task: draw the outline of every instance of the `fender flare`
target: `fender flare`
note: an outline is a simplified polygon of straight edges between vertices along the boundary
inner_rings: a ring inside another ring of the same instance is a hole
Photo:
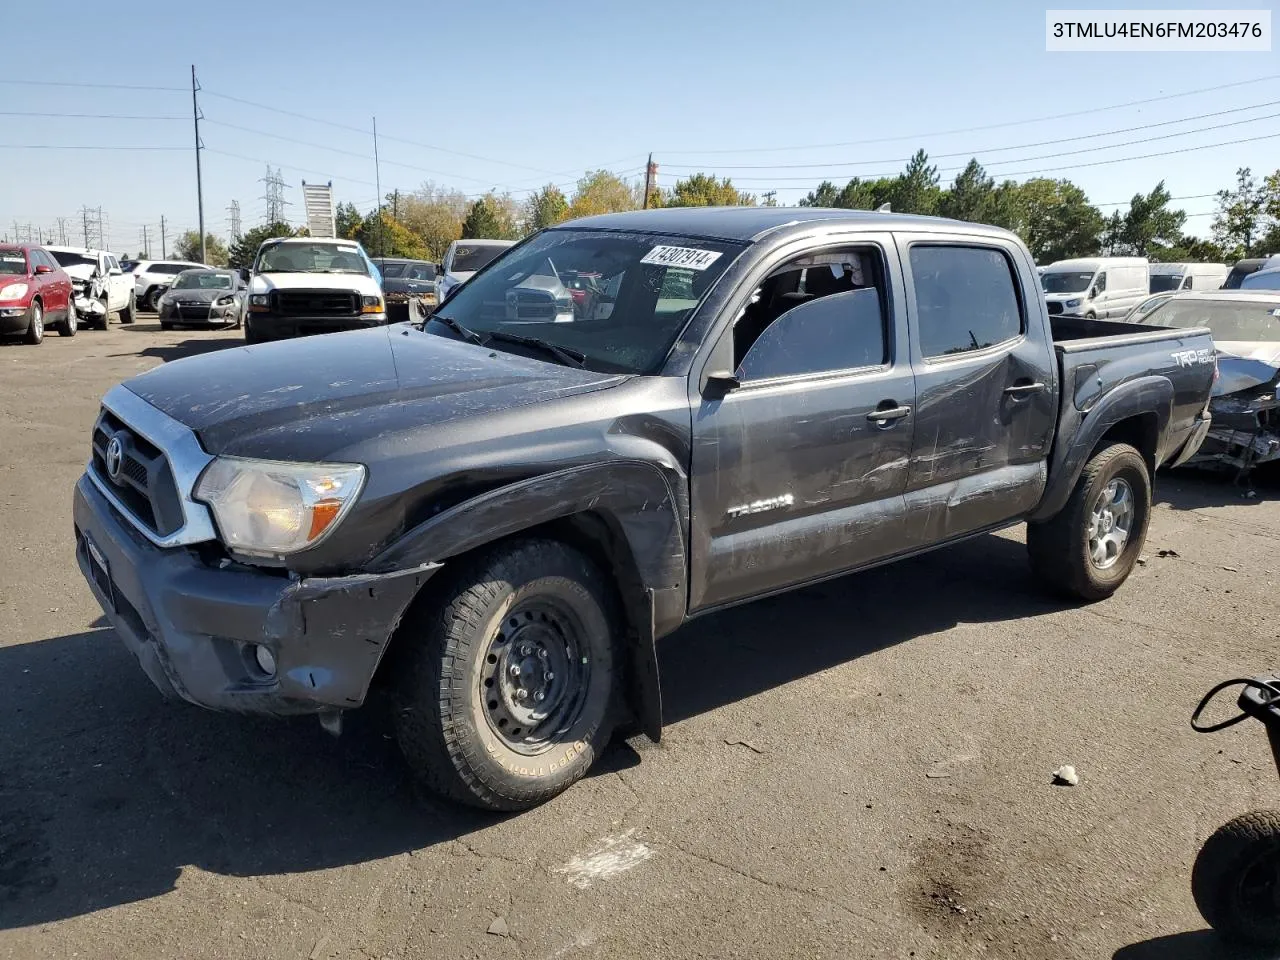
[[[655,464],[639,460],[611,460],[547,473],[488,491],[447,509],[413,528],[375,557],[368,568],[378,572],[409,569],[440,562],[540,525],[584,514],[598,517],[615,539],[620,539],[630,554],[622,568],[603,571],[617,582],[631,627],[630,699],[644,733],[656,742],[660,739],[662,708],[655,641],[684,622],[687,600],[687,557],[681,505],[666,474]]]
[[[1060,511],[1068,500],[1091,454],[1107,431],[1122,421],[1140,416],[1155,415],[1157,424],[1154,467],[1161,464],[1173,409],[1174,387],[1170,380],[1162,376],[1147,376],[1132,380],[1111,390],[1094,406],[1082,412],[1072,404],[1064,413],[1064,428],[1071,422],[1078,426],[1068,445],[1055,445],[1050,461],[1049,482],[1039,506],[1029,519],[1033,521],[1046,520]]]

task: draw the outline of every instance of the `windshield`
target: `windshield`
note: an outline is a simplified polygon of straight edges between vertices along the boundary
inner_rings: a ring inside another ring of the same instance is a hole
[[[1041,276],[1042,284],[1045,293],[1057,294],[1068,293],[1081,293],[1087,290],[1094,276],[1094,272],[1047,272]]]
[[[460,244],[455,248],[451,268],[452,272],[475,272],[486,266],[509,248],[505,246]]]
[[[609,372],[652,373],[659,368],[696,305],[736,257],[744,245],[727,241],[595,231],[550,230],[539,235],[464,285],[444,303],[440,312],[485,338],[490,332],[542,339],[563,348],[584,354],[586,367]],[[449,336],[457,335],[438,322],[430,330]],[[496,349],[520,349],[496,339],[490,346]]]
[[[0,275],[26,275],[27,271],[25,256],[21,250],[0,251]]]
[[[1150,277],[1149,286],[1149,293],[1158,293],[1176,290],[1180,287],[1184,276],[1177,274],[1157,274],[1153,273]]]
[[[59,264],[64,267],[77,266],[82,266],[97,267],[97,262],[94,257],[67,251],[49,251]]]
[[[174,289],[232,289],[232,277],[227,274],[199,271],[201,272],[185,272],[177,277],[172,287]]]
[[[307,272],[360,274],[369,275],[365,260],[353,246],[317,242],[304,244],[294,243],[269,245],[260,254],[254,270],[258,273]]]
[[[1183,329],[1208,326],[1216,341],[1280,342],[1280,297],[1270,301],[1240,302],[1187,299],[1185,295],[1173,298],[1143,318],[1142,322],[1158,326]]]
[[[408,264],[382,261],[378,266],[384,278],[391,278],[400,277],[405,271]]]

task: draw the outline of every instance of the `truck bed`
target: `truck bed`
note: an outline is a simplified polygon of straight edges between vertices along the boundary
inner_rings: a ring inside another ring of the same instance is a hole
[[[1172,328],[1121,321],[1088,319],[1083,317],[1058,315],[1050,317],[1050,325],[1053,342],[1057,344],[1079,341],[1102,341],[1097,345],[1103,345],[1117,337],[1128,337],[1155,334],[1157,336],[1142,336],[1142,339],[1127,341],[1138,343],[1172,338]],[[1194,331],[1177,331],[1179,335]]]

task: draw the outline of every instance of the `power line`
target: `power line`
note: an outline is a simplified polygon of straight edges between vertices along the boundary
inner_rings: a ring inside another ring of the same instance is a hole
[[[0,79],[0,84],[5,84],[100,89],[136,90],[141,91],[186,92],[186,88],[170,87],[164,86],[112,84],[95,82],[91,83],[50,81],[23,79]]]
[[[1261,77],[1193,90],[1064,113],[978,126],[925,133],[844,142],[776,147],[762,147],[727,149],[681,150],[654,151],[669,155],[760,153],[857,146],[913,140],[998,129],[1064,119],[1170,100],[1280,79],[1280,73]]]
[[[0,116],[52,118],[99,119],[122,120],[185,120],[185,117],[168,115],[147,115],[83,113],[10,111],[0,111]]]
[[[0,149],[60,150],[76,150],[149,151],[166,151],[185,150],[187,147],[167,146],[135,145],[67,145],[45,144],[0,144]]]
[[[1054,145],[1162,127],[1278,105],[1280,99],[1267,102],[1154,123],[1063,138],[1007,146],[970,149],[948,153],[929,154],[930,160],[982,155],[1010,150]],[[911,157],[856,161],[836,161],[819,163],[756,165],[717,165],[717,169],[739,170],[796,169],[820,169],[881,163],[907,163]],[[1183,131],[1149,139],[1165,139],[1260,120],[1270,119],[1278,115],[1272,114],[1221,125]],[[1090,148],[1099,150],[1139,143],[1148,140],[1135,140]],[[701,166],[694,164],[665,164],[672,169],[697,170]],[[1013,163],[1023,161],[992,161]]]

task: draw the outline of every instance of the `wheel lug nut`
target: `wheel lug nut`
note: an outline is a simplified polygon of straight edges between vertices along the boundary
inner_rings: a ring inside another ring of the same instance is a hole
[[[541,702],[545,699],[545,695],[542,691],[538,691],[534,696],[535,702]]]
[[[538,653],[539,659],[546,660],[548,657],[548,653],[546,649],[539,649]]]
[[[544,680],[547,682],[553,681],[555,678],[555,674],[551,671],[547,671],[544,675]]]
[[[512,677],[519,677],[521,674],[521,670],[519,665],[513,664],[510,668],[510,673]]]
[[[523,688],[518,688],[515,692],[517,699],[525,700],[528,696],[528,692]]]
[[[530,644],[526,643],[521,645],[520,652],[522,656],[529,656],[532,652],[532,648]]]

